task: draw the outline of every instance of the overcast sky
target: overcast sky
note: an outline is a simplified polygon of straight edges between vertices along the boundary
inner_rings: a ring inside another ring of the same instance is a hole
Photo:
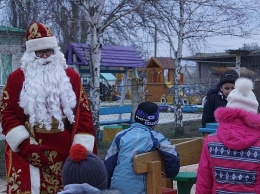
[[[259,47],[260,45],[260,36],[254,36],[254,38],[241,38],[228,36],[224,37],[223,36],[221,37],[216,37],[208,39],[208,47],[210,48],[201,48],[201,52],[204,53],[224,52],[226,51],[224,50],[234,49],[238,49],[242,47],[243,47],[244,44],[248,44],[257,43]],[[158,45],[158,49],[157,56],[160,57],[170,57],[169,46],[167,43],[162,43]],[[183,56],[189,56],[193,55],[188,51],[188,49],[184,47],[183,52]]]

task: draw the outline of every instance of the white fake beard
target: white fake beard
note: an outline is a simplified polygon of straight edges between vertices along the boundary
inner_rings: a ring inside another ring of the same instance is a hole
[[[22,64],[21,68],[25,75],[25,79],[20,96],[20,105],[24,110],[25,114],[29,115],[29,122],[33,125],[37,124],[43,127],[47,130],[51,130],[51,125],[53,117],[57,119],[59,123],[58,127],[62,132],[64,129],[64,124],[62,120],[66,116],[70,123],[74,123],[74,118],[73,109],[76,104],[76,96],[72,88],[72,86],[67,75],[66,76],[65,68],[67,67],[65,59],[63,54],[56,49],[54,54],[45,59],[41,58],[35,58],[34,52],[31,53],[25,52],[21,60]]]

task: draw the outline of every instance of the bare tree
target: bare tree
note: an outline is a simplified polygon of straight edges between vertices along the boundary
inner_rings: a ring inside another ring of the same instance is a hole
[[[140,0],[106,0],[108,1],[100,0],[83,0],[82,5],[85,11],[86,18],[90,27],[89,55],[88,62],[89,63],[91,80],[90,87],[90,91],[91,105],[94,123],[94,126],[97,132],[99,132],[99,118],[100,92],[99,88],[100,80],[100,68],[101,54],[101,50],[103,43],[103,38],[105,30],[114,23],[118,21],[119,19],[124,17],[131,13],[139,7],[145,5],[148,1]]]
[[[179,86],[181,67],[181,61],[183,49],[183,45],[187,44],[191,50],[196,51],[203,42],[205,46],[206,38],[216,35],[243,36],[248,36],[252,34],[252,27],[251,23],[259,17],[253,17],[258,14],[256,5],[258,4],[256,0],[239,1],[232,0],[228,1],[224,0],[214,0],[216,1],[208,0],[174,0],[170,1],[165,0],[153,1],[150,7],[147,7],[139,12],[143,20],[139,23],[148,30],[147,32],[154,36],[156,30],[161,38],[168,42],[175,58],[175,65],[174,82],[175,88],[174,92],[175,110],[176,136],[184,134],[181,107],[181,98],[179,90]]]
[[[18,0],[13,0],[7,1],[9,0],[5,0],[3,1],[6,14],[6,18],[7,16],[8,21],[7,23],[11,24],[11,26],[23,29],[27,29],[27,28],[32,22],[39,21],[46,22],[50,19],[48,17],[50,14],[49,5],[49,1],[41,1],[37,0],[33,1],[26,0],[28,1]]]
[[[73,1],[55,0],[56,4],[52,3],[49,7],[50,11],[51,9],[53,28],[57,32],[60,42],[61,48],[64,53],[66,53],[66,49],[69,43],[72,42],[77,42],[84,43],[87,41],[89,34],[89,27],[83,11],[81,8],[80,3],[77,1]]]
[[[68,45],[70,41],[81,42],[86,42],[88,35],[88,24],[86,20],[80,5],[78,2],[65,0],[56,0],[55,2],[51,0],[47,0],[43,1],[37,0],[33,1],[29,0],[2,0],[3,7],[5,14],[3,20],[5,20],[5,24],[10,25],[17,28],[26,29],[33,22],[41,22],[46,24],[51,27],[54,32],[59,40],[59,44],[61,48],[61,50],[65,53]]]

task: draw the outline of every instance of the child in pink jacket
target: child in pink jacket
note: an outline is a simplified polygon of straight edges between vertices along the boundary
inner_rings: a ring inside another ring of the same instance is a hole
[[[205,139],[197,174],[196,194],[260,194],[260,114],[258,114],[258,102],[252,90],[253,88],[253,82],[246,78],[238,78],[235,84],[235,88],[229,95],[227,99],[228,102],[226,107],[218,108],[215,112],[215,116],[219,126],[216,133],[208,135]]]

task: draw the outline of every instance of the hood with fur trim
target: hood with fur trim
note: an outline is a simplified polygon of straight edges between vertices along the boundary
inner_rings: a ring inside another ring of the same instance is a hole
[[[230,149],[238,150],[242,150],[247,148],[253,145],[259,140],[260,136],[260,114],[251,113],[241,109],[236,108],[232,108],[222,107],[216,110],[214,114],[217,122],[219,123],[219,126],[217,130],[217,135],[219,139],[224,145]]]

